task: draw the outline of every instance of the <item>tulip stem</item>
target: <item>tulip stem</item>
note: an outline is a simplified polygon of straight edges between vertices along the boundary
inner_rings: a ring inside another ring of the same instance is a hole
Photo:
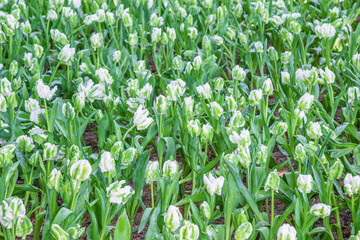
[[[154,201],[154,184],[152,180],[151,183],[151,200],[153,210],[154,208],[154,204],[155,206]]]
[[[274,221],[274,190],[271,190],[271,228],[273,227]]]
[[[70,210],[72,211],[74,207],[76,198],[77,191],[78,185],[78,181],[76,181],[75,187],[72,199],[72,201],[70,206]]]
[[[123,142],[125,142],[126,137],[129,132],[136,126],[134,124],[132,127],[128,129],[123,138]]]
[[[251,188],[250,177],[250,165],[247,169],[247,185],[249,192],[251,192]]]
[[[61,63],[60,61],[59,61],[55,68],[55,69],[52,75],[51,76],[51,77],[49,81],[48,85],[51,86],[52,82],[54,79],[56,73]]]

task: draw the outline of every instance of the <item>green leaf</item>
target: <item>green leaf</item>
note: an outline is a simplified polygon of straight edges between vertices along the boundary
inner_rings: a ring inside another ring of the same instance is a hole
[[[126,213],[126,210],[123,210],[123,211],[117,222],[114,233],[114,239],[119,239],[130,240],[132,231],[130,223],[128,217]]]

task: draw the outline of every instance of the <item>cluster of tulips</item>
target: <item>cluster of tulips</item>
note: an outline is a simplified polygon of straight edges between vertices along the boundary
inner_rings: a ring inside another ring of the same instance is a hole
[[[133,239],[135,233],[147,240],[217,240],[276,239],[280,240],[335,239],[360,240],[360,77],[360,4],[358,0],[120,0],[0,0],[0,239],[110,240]],[[90,145],[87,138],[89,131],[95,137]]]

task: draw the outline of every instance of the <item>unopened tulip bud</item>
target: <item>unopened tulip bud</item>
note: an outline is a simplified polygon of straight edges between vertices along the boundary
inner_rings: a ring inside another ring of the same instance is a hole
[[[206,219],[210,219],[211,217],[211,213],[212,211],[209,205],[205,200],[200,206],[200,210],[203,215]]]
[[[270,78],[267,78],[264,82],[262,88],[263,94],[267,95],[271,95],[273,92],[273,86],[272,82]]]
[[[311,175],[304,175],[300,174],[297,179],[297,187],[300,192],[304,194],[307,194],[311,192],[312,191],[312,187],[313,179]]]
[[[101,158],[99,166],[102,173],[109,172],[109,171],[113,171],[115,168],[115,163],[114,159],[111,154],[110,152],[105,151],[101,154]]]
[[[180,232],[180,240],[197,240],[199,237],[199,230],[198,226],[186,220],[185,219],[185,223],[183,227],[181,227]]]
[[[253,228],[251,223],[249,222],[244,222],[246,223],[242,223],[235,232],[234,238],[236,239],[234,240],[245,240],[249,239],[253,231]]]
[[[334,37],[336,33],[336,29],[332,25],[328,23],[324,23],[324,24],[316,26],[315,28],[315,32],[319,38],[330,38]]]
[[[278,191],[278,190],[280,183],[280,177],[277,172],[277,170],[273,170],[275,171],[270,172],[265,183],[264,190],[267,191],[269,190],[274,191]]]
[[[223,108],[218,104],[220,103],[215,102],[211,102],[210,105],[210,109],[213,117],[217,119],[218,119],[222,116],[224,111],[223,112]]]
[[[62,107],[62,112],[66,119],[69,121],[73,120],[75,116],[75,112],[74,108],[71,104],[70,102],[66,102],[68,103],[64,103]]]
[[[190,135],[193,136],[199,136],[200,134],[201,129],[200,128],[200,123],[198,119],[194,119],[196,120],[191,120],[188,124],[188,130]]]
[[[213,135],[213,131],[214,131],[211,125],[209,124],[205,124],[202,126],[201,133],[201,138],[203,142],[208,142],[208,143],[212,141]]]
[[[251,106],[259,105],[260,101],[262,98],[263,93],[262,89],[255,89],[257,90],[252,90],[250,93],[249,98],[249,102]]]
[[[179,55],[175,57],[172,62],[172,66],[174,70],[182,71],[180,70],[182,70],[184,66],[181,56],[179,56]]]
[[[58,147],[56,145],[49,143],[45,143],[44,146],[43,159],[46,160],[54,160],[58,151]]]
[[[145,171],[145,175],[146,183],[150,183],[157,180],[159,176],[159,162],[157,161],[150,161],[147,166]]]
[[[215,178],[210,172],[208,176],[204,175],[203,174],[203,178],[204,184],[208,193],[212,196],[216,193],[220,197],[225,178],[221,176],[217,178]]]
[[[201,85],[197,87],[196,88],[197,93],[204,99],[210,99],[212,95],[212,93],[210,85],[207,83],[203,85]]]
[[[13,60],[10,65],[9,72],[14,76],[17,74],[18,70],[18,62],[15,60]]]
[[[30,158],[29,160],[29,164],[33,166],[37,164],[42,161],[42,156],[41,158],[40,152],[36,151],[38,152],[33,153]]]
[[[79,160],[72,165],[70,169],[70,175],[73,180],[80,181],[84,181],[88,179],[89,178],[92,171],[91,165],[90,165],[89,161],[85,160]]]
[[[294,227],[293,227],[286,223],[287,224],[283,224],[279,229],[277,233],[277,240],[297,240],[297,236],[296,238],[297,233]]]
[[[164,218],[165,224],[168,229],[172,231],[176,231],[180,226],[182,220],[182,216],[180,212],[178,207],[171,205],[170,205],[166,213]]]
[[[345,193],[349,195],[349,196],[358,195],[360,194],[360,177],[359,175],[355,176],[353,176],[349,173],[347,173],[344,179],[344,187]]]
[[[173,160],[166,160],[163,166],[163,177],[170,178],[176,175],[178,171],[179,166],[177,162]]]
[[[329,174],[329,178],[332,179],[339,179],[341,176],[343,172],[344,167],[340,160],[338,160],[330,167]]]
[[[256,163],[258,164],[262,164],[267,162],[268,156],[268,147],[262,144],[261,143],[260,150],[257,154],[257,159]]]
[[[62,180],[63,178],[61,172],[55,168],[50,172],[50,174],[47,180],[47,186],[51,189],[55,189],[58,193],[63,184]]]
[[[223,90],[224,84],[224,79],[220,77],[219,77],[215,79],[215,90],[219,91]]]
[[[280,136],[284,134],[287,130],[287,124],[284,122],[276,122],[273,126],[273,127],[271,131],[274,135],[280,135]]]
[[[274,61],[278,61],[279,59],[278,53],[274,47],[269,47],[268,49],[268,53],[270,60]]]
[[[31,152],[32,150],[35,146],[33,143],[33,141],[31,137],[24,135],[20,136],[19,136],[16,141],[20,149],[25,152]]]
[[[20,218],[17,220],[16,227],[16,236],[21,238],[24,239],[25,239],[27,235],[31,234],[33,230],[33,226],[31,221],[26,215],[24,218]]]
[[[234,80],[243,81],[244,81],[246,74],[246,73],[243,68],[242,68],[237,65],[232,69],[232,77]]]
[[[323,218],[330,216],[331,212],[331,206],[322,203],[318,203],[316,204],[315,204],[311,207],[310,212],[313,215],[318,217]]]

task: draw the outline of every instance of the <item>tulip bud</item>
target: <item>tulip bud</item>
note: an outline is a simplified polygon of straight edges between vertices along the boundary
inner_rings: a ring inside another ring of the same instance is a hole
[[[302,111],[308,111],[310,108],[314,100],[314,96],[310,94],[307,92],[299,99],[298,104],[298,108]]]
[[[115,170],[115,163],[114,159],[111,154],[110,152],[105,151],[101,154],[101,158],[99,166],[101,170],[102,174],[103,173]]]
[[[336,29],[330,24],[328,23],[324,23],[326,24],[318,25],[315,28],[315,32],[319,38],[330,38],[334,37],[336,33]]]
[[[222,114],[223,116],[223,108],[216,102],[211,102],[210,105],[210,107],[212,115],[215,119],[219,119],[221,116]]]
[[[163,177],[170,178],[176,175],[178,171],[179,166],[177,162],[173,160],[166,160],[163,166]]]
[[[196,90],[200,96],[204,99],[210,99],[212,94],[211,88],[209,84],[207,82],[206,84],[198,86],[197,88],[196,86]]]
[[[200,206],[200,210],[203,215],[206,219],[210,219],[211,217],[211,213],[212,211],[209,205],[205,200]]]
[[[84,181],[88,179],[92,171],[92,168],[88,160],[79,160],[72,165],[70,169],[70,175],[73,180],[78,181]]]
[[[304,175],[300,174],[297,179],[297,185],[298,189],[301,193],[306,194],[310,193],[312,190],[312,185],[313,179],[311,175]]]
[[[318,203],[316,204],[315,204],[311,207],[310,212],[313,215],[320,218],[324,218],[330,216],[331,212],[331,206],[322,203]]]
[[[157,180],[159,176],[159,162],[157,161],[150,161],[147,166],[145,171],[145,175],[146,183],[148,183],[148,184],[154,181],[158,181]]]
[[[125,12],[122,16],[123,22],[126,27],[131,27],[133,24],[132,19],[129,13],[127,12]]]
[[[152,43],[156,44],[156,43],[160,41],[162,32],[161,28],[154,27],[152,30],[151,39],[152,39]]]
[[[121,141],[119,141],[115,143],[114,144],[111,149],[110,151],[112,155],[113,155],[115,159],[119,159],[120,155],[124,150],[124,143]]]
[[[31,152],[32,150],[35,146],[33,143],[33,141],[31,137],[24,135],[20,136],[19,136],[16,141],[20,149],[25,152]]]
[[[237,65],[232,69],[232,77],[234,80],[243,81],[244,81],[245,77],[246,77],[246,73],[243,68],[242,68]]]
[[[63,48],[58,55],[58,59],[59,59],[61,63],[66,65],[69,66],[73,63],[74,59],[75,52],[75,48],[70,48],[70,44],[66,44]]]
[[[351,59],[352,60],[352,64],[357,68],[360,69],[360,54],[354,54]]]
[[[190,135],[192,136],[196,136],[196,137],[200,135],[200,131],[201,131],[200,127],[200,123],[198,119],[194,119],[196,120],[191,120],[188,124],[188,130]]]
[[[271,61],[278,61],[279,59],[278,53],[274,47],[269,47],[268,50],[268,54]]]
[[[134,114],[134,116],[133,120],[134,124],[137,128],[138,131],[143,130],[148,128],[153,121],[153,119],[149,117],[148,118],[149,112],[147,109],[143,109],[143,107],[144,106],[140,105]]]
[[[51,231],[56,240],[62,240],[69,239],[69,234],[64,230],[57,224],[52,224],[51,229]]]
[[[224,79],[220,77],[219,77],[215,79],[215,90],[220,91],[223,89],[224,85]]]
[[[249,147],[246,145],[239,145],[237,149],[236,150],[236,154],[238,155],[240,163],[244,168],[249,168],[252,160],[251,157]]]
[[[202,126],[201,133],[201,140],[204,142],[208,142],[208,143],[212,141],[213,135],[213,131],[214,131],[211,125],[209,124],[205,124]]]
[[[199,237],[199,230],[198,226],[186,220],[183,222],[185,223],[183,227],[181,227],[180,232],[180,240],[197,240]]]
[[[257,154],[257,159],[256,163],[259,164],[263,164],[267,162],[268,156],[268,147],[262,144],[261,143],[260,150]]]
[[[202,40],[202,47],[203,49],[206,54],[206,55],[210,55],[211,51],[211,42],[208,36],[206,35],[205,35]]]
[[[54,160],[56,156],[58,151],[58,147],[56,145],[49,143],[45,143],[44,146],[43,159],[46,160]]]
[[[291,52],[287,51],[286,51],[282,53],[281,56],[281,62],[285,65],[289,64],[290,62],[291,54],[292,56]]]
[[[253,231],[253,228],[250,222],[245,222],[240,225],[236,231],[234,236],[235,240],[245,240],[249,239]]]
[[[0,112],[6,112],[7,110],[7,103],[5,98],[1,93],[0,96]]]
[[[217,178],[215,178],[210,172],[208,176],[204,175],[203,174],[203,178],[204,184],[208,193],[212,196],[213,196],[215,192],[220,197],[225,178],[221,176]]]
[[[360,177],[359,175],[355,176],[353,176],[349,173],[347,173],[344,179],[344,185],[345,193],[349,195],[349,196],[358,195],[360,194]]]
[[[190,114],[193,115],[194,103],[194,99],[193,101],[192,97],[188,97],[184,98],[185,111],[187,116]]]
[[[297,233],[294,227],[293,227],[288,224],[283,224],[279,229],[277,235],[277,240],[297,240],[296,233],[297,235]]]
[[[15,60],[13,60],[10,65],[9,72],[14,76],[17,74],[18,70],[18,62]]]
[[[128,41],[131,46],[133,46],[137,45],[138,41],[138,34],[136,33],[132,34],[129,34],[129,38]]]
[[[267,95],[271,95],[273,92],[273,86],[272,82],[270,78],[267,78],[264,82],[262,88],[263,94]]]
[[[34,53],[36,57],[40,58],[42,56],[43,52],[43,47],[37,44],[34,44]]]
[[[31,156],[29,160],[29,164],[33,166],[36,164],[37,164],[42,161],[42,159],[40,154],[37,150],[37,152],[34,152]]]
[[[270,172],[265,183],[264,190],[266,191],[270,190],[272,191],[276,191],[277,193],[280,183],[280,177],[277,172],[277,170],[273,170],[275,171]]]
[[[354,86],[355,87],[349,87],[347,91],[348,101],[348,103],[354,103],[356,98],[359,102],[360,98],[360,89],[358,87]]]
[[[310,138],[313,139],[318,139],[323,135],[322,133],[320,124],[317,122],[313,123],[315,122],[310,122],[308,125],[307,129],[307,133]]]
[[[287,43],[291,46],[293,41],[293,36],[289,31],[284,28],[281,28],[280,33],[280,38],[282,42]]]
[[[216,35],[211,38],[214,40],[215,44],[219,46],[223,44],[224,42],[223,38],[219,36]]]
[[[319,71],[321,78],[319,78],[319,83],[325,85],[325,83],[330,84],[334,83],[335,81],[335,75],[332,71],[327,68],[329,67],[326,67],[324,72],[321,68]]]
[[[301,24],[299,22],[295,21],[291,21],[289,25],[289,29],[292,33],[296,34],[300,34],[301,30]]]
[[[47,181],[47,186],[51,189],[55,189],[58,193],[63,184],[62,180],[62,176],[61,171],[60,171],[55,168],[54,168],[49,175]]]
[[[202,64],[202,60],[200,56],[196,56],[193,61],[192,65],[195,70],[199,70]]]
[[[74,119],[75,115],[75,111],[70,102],[69,102],[62,104],[62,112],[67,120],[70,121]]]
[[[33,230],[33,226],[30,219],[26,216],[24,218],[20,218],[17,220],[16,229],[16,236],[18,237],[22,237],[20,238],[25,239],[27,235],[31,234],[31,233]]]
[[[179,56],[179,55],[175,57],[172,62],[172,66],[174,70],[182,71],[180,70],[182,70],[184,66],[183,67],[183,62],[181,56]]]
[[[182,218],[182,216],[180,212],[178,207],[171,205],[170,205],[166,213],[164,218],[165,224],[168,229],[172,231],[176,231],[180,226]]]
[[[115,51],[113,54],[113,62],[115,63],[119,63],[121,59],[121,54],[122,56],[121,51]]]
[[[76,226],[70,227],[67,231],[71,238],[72,239],[79,239],[83,234],[85,230],[84,226],[83,229],[78,223]]]
[[[280,135],[280,136],[284,134],[287,130],[287,123],[283,122],[276,122],[273,126],[271,132],[275,135]]]
[[[256,90],[252,90],[250,93],[249,98],[249,102],[251,106],[259,105],[261,99],[263,94],[262,89],[258,89]]]
[[[110,186],[106,188],[107,194],[111,203],[122,204],[124,205],[131,197],[134,193],[134,190],[129,186],[123,186],[125,183],[124,179],[113,183],[109,185]]]
[[[229,112],[235,112],[238,108],[237,103],[234,98],[233,96],[226,96],[225,98],[227,107]]]
[[[295,147],[295,149],[294,156],[295,160],[299,162],[300,163],[304,163],[306,156],[306,154],[304,146],[300,143]]]
[[[11,84],[8,80],[7,78],[4,78],[0,80],[0,93],[6,97],[10,95],[12,92]]]
[[[343,172],[344,167],[340,160],[338,160],[330,167],[329,174],[329,179],[336,179],[340,178]]]

